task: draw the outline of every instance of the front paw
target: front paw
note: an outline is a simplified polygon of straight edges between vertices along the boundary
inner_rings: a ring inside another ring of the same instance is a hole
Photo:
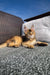
[[[16,45],[13,47],[17,48],[21,46],[20,45]]]
[[[29,45],[28,48],[34,48],[34,46],[33,45]]]

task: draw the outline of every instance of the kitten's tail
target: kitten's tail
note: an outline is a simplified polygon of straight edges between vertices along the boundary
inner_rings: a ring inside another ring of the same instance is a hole
[[[48,43],[44,42],[37,41],[37,45],[40,46],[48,46]]]
[[[0,48],[3,48],[7,46],[7,43],[4,43],[0,45]]]

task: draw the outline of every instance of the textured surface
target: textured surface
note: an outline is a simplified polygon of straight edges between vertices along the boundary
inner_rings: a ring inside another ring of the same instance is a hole
[[[30,49],[22,47],[22,46],[18,48],[11,48],[5,47],[7,48],[1,48],[0,51],[0,75],[50,75],[50,43],[48,46],[42,47],[37,47],[37,45],[34,49]]]
[[[35,30],[36,34],[36,39],[41,41],[45,41],[50,42],[50,16],[46,16],[48,17],[45,17],[38,19],[27,22],[23,24],[22,33],[24,30],[24,25],[25,25],[29,28],[32,26],[30,25],[34,25]]]

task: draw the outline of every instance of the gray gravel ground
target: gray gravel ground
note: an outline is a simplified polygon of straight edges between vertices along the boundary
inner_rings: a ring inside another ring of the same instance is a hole
[[[22,46],[18,48],[9,48],[11,47],[7,48],[9,47],[1,48],[0,51],[0,75],[50,75],[50,42],[49,45],[44,47],[39,47],[41,46],[37,47],[37,45],[34,49],[30,49],[22,47]]]

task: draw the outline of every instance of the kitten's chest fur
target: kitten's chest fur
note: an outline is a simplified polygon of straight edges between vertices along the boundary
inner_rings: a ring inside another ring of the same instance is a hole
[[[22,36],[23,43],[24,42],[25,42],[29,40],[29,39],[25,37],[27,36]]]
[[[35,45],[36,43],[36,39],[32,39],[31,41],[30,39],[30,45]]]
[[[36,39],[35,38],[30,40],[30,38],[29,40],[26,36],[22,36],[23,43],[24,42],[28,44],[32,45],[36,44]]]

